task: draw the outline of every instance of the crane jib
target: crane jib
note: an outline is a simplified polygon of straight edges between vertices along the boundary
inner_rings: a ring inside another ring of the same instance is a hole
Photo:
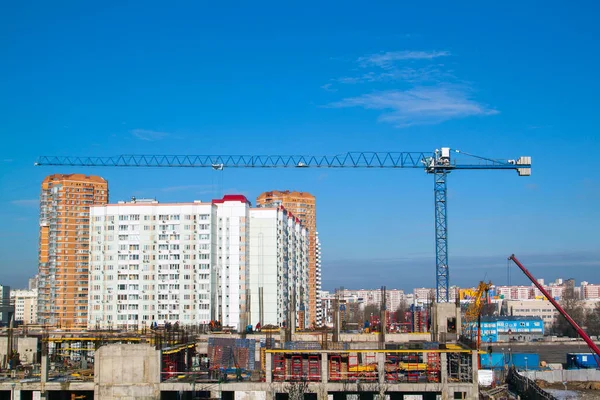
[[[516,159],[493,159],[474,155],[445,147],[430,152],[348,152],[335,155],[122,155],[111,157],[45,156],[39,157],[34,166],[106,167],[161,168],[210,168],[220,171],[226,168],[255,168],[259,169],[282,168],[338,168],[423,169],[434,177],[435,228],[436,274],[436,301],[441,302],[449,302],[449,276],[447,214],[446,210],[447,198],[446,180],[447,174],[455,170],[516,170],[519,176],[529,176],[531,172],[531,157],[520,157]],[[457,155],[458,160],[453,159],[452,154]]]

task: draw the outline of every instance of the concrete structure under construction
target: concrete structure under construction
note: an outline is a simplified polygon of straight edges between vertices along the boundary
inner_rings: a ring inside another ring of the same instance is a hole
[[[309,290],[308,297],[309,301],[308,312],[308,319],[310,324],[321,326],[323,316],[322,316],[320,296],[321,286],[321,252],[316,220],[316,198],[308,192],[287,191],[270,191],[261,193],[257,198],[256,203],[258,207],[275,207],[282,206],[295,216],[299,218],[301,222],[307,229],[309,233],[309,253],[308,284]]]
[[[461,327],[462,323],[461,318],[461,309],[453,303],[436,303],[432,303],[431,316],[432,340],[442,343],[453,342],[457,341],[461,334]]]
[[[43,179],[40,201],[39,271],[38,290],[38,319],[41,324],[66,327],[85,327],[87,323],[90,231],[89,210],[92,205],[108,203],[108,182],[101,177],[78,174],[54,174]]]
[[[264,355],[264,377],[255,381],[239,381],[225,378],[196,380],[194,376],[178,371],[174,374],[165,370],[165,360],[174,349],[159,350],[148,344],[113,344],[100,347],[95,356],[93,377],[89,380],[48,379],[48,360],[42,356],[42,370],[38,379],[8,380],[0,381],[0,396],[10,393],[12,399],[31,398],[51,398],[79,396],[101,400],[132,399],[208,398],[274,400],[295,390],[311,394],[318,400],[326,400],[331,396],[338,399],[346,399],[347,395],[359,395],[361,399],[373,399],[388,396],[392,399],[402,399],[409,395],[415,399],[439,398],[443,400],[459,398],[473,400],[478,398],[477,352],[457,348],[450,350],[360,350],[345,352],[347,360],[363,360],[349,366],[347,370],[339,370],[342,352],[332,350],[295,351],[279,350],[265,350]],[[406,356],[421,360],[411,368],[404,365],[407,374],[402,378],[394,367],[398,367],[398,359]],[[286,360],[293,368],[282,370],[282,360]],[[302,365],[310,366],[304,370],[293,367]],[[182,351],[187,353],[188,346],[183,346]],[[422,369],[419,377],[414,373]]]

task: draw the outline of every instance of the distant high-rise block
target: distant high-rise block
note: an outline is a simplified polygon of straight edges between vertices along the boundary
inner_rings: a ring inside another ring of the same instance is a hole
[[[42,324],[65,327],[85,327],[87,322],[88,297],[89,255],[90,247],[89,214],[90,206],[108,203],[108,182],[99,176],[88,176],[81,174],[54,174],[43,179],[40,202],[39,271],[38,284],[38,321]]]
[[[320,327],[322,323],[321,302],[319,297],[321,292],[320,247],[316,225],[316,198],[308,192],[287,191],[274,191],[264,192],[257,197],[257,207],[265,207],[282,206],[296,217],[298,217],[302,223],[309,231],[309,254],[308,297],[309,301],[308,318],[310,324],[315,324]]]
[[[37,323],[37,297],[37,289],[23,290],[11,290],[10,294],[11,302],[14,306],[15,314],[15,320],[27,325]]]

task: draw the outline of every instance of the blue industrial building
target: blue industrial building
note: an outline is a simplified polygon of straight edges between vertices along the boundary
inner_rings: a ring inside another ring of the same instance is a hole
[[[510,341],[529,341],[542,338],[544,334],[544,325],[543,320],[539,317],[509,316],[490,316],[486,317],[481,317],[481,343],[509,342]],[[476,336],[477,323],[476,322],[466,327],[467,331],[473,330],[473,337]],[[469,336],[471,332],[464,332]]]

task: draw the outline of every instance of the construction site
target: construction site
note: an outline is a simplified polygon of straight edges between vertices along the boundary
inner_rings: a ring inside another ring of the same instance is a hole
[[[529,366],[520,364],[516,352],[498,368],[483,365],[493,352],[480,344],[480,319],[488,284],[481,282],[478,294],[466,310],[461,310],[460,303],[432,303],[427,319],[431,328],[426,332],[388,333],[389,323],[379,324],[374,333],[349,333],[341,330],[344,308],[338,305],[333,329],[295,331],[295,327],[264,326],[260,331],[236,332],[211,325],[178,327],[174,325],[132,332],[79,330],[66,331],[36,326],[8,328],[0,339],[3,375],[0,379],[0,399],[116,399],[120,398],[173,399],[219,398],[226,399],[369,399],[373,398],[406,399],[425,399],[528,398],[554,399],[534,382],[544,374],[571,373],[573,380],[598,380],[596,368],[553,372],[531,354]],[[591,360],[600,361],[596,346],[584,332],[582,338],[597,355]],[[383,305],[380,321],[390,320]]]

